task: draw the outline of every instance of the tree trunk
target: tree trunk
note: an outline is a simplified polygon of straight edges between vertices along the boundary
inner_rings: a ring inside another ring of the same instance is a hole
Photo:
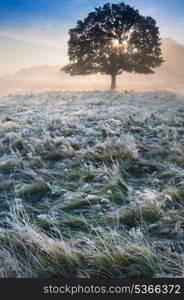
[[[111,90],[115,90],[116,88],[116,74],[112,74],[111,77]]]

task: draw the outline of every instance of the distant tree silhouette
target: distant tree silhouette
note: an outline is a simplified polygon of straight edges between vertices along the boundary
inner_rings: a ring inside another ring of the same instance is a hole
[[[82,22],[81,20],[77,22],[77,26],[69,31],[70,38],[68,44],[68,55],[71,63],[61,69],[72,75],[86,75],[100,72],[111,76],[111,89],[116,89],[116,76],[124,72],[144,73],[145,74],[154,73],[153,69],[160,66],[163,61],[160,45],[159,29],[156,25],[156,21],[151,17],[145,17],[139,14],[139,11],[122,2],[118,4],[106,4],[102,7],[96,8],[94,12],[89,13],[87,17]]]

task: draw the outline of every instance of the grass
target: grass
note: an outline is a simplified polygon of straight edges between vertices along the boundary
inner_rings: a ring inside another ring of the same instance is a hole
[[[50,192],[51,192],[51,190],[49,186],[46,182],[42,180],[39,180],[34,183],[30,184],[24,184],[21,188],[17,190],[17,196],[19,197],[23,197],[23,199],[25,199],[33,201],[38,200],[42,197],[43,197]]]
[[[4,110],[0,111],[1,122],[0,143],[0,278],[16,278],[27,277],[31,278],[46,277],[67,278],[76,277],[99,278],[158,277],[184,277],[183,273],[184,203],[183,134],[184,130],[183,97],[162,91],[155,93],[110,93],[106,92],[80,93],[45,93],[38,95],[18,96],[5,101]],[[47,109],[44,107],[47,100]]]
[[[162,212],[161,211],[158,206],[148,205],[147,206],[133,207],[128,208],[118,211],[118,216],[119,222],[127,225],[131,227],[134,227],[141,224],[141,222],[145,222],[149,224],[151,224],[157,222],[161,217]]]
[[[94,162],[98,163],[102,162],[109,163],[113,163],[114,160],[129,159],[130,159],[137,155],[136,145],[135,144],[132,138],[133,137],[126,137],[126,139],[127,143],[117,143],[113,141],[109,140],[96,146],[96,147],[97,148],[92,151],[91,150],[87,150],[84,154],[84,158],[88,160],[88,159],[93,161]],[[130,145],[127,144],[130,143]]]
[[[7,116],[1,121],[4,122],[8,122],[13,121],[13,119]]]
[[[176,187],[170,187],[163,191],[163,193],[162,197],[164,198],[165,202],[166,205],[170,205],[170,207],[175,208],[182,208],[184,204],[184,190],[183,186],[178,186]]]
[[[0,184],[0,190],[1,192],[6,191],[7,191],[11,190],[14,186],[14,182],[10,180],[4,180],[6,181],[2,181]]]
[[[61,206],[61,210],[66,211],[71,210],[77,208],[83,208],[90,207],[95,204],[97,204],[101,202],[102,198],[101,198],[97,196],[92,196],[94,197],[88,197],[81,199],[76,199],[77,197],[76,198],[69,201],[65,203]]]
[[[131,276],[144,277],[152,277],[158,269],[158,265],[160,260],[158,256],[151,250],[145,246],[138,246],[133,245],[125,247],[117,247],[117,246],[112,249],[107,249],[103,252],[101,248],[99,253],[95,253],[93,260],[93,264],[91,272],[90,272],[92,277],[103,277],[116,278],[121,277],[123,278]]]
[[[22,167],[22,160],[20,159],[10,159],[12,160],[7,160],[2,162],[0,165],[0,170],[2,173],[5,172],[10,173]]]
[[[115,278],[119,277],[123,278],[130,277],[152,277],[158,274],[164,274],[169,275],[173,273],[179,276],[183,276],[183,265],[179,265],[179,260],[184,259],[179,254],[173,253],[172,249],[168,246],[149,244],[146,237],[143,232],[139,231],[139,237],[135,234],[123,230],[121,234],[115,229],[109,228],[94,229],[92,234],[93,227],[89,226],[87,231],[86,236],[82,235],[75,238],[75,242],[69,238],[64,238],[59,231],[59,237],[50,236],[48,234],[29,222],[29,217],[23,213],[20,218],[20,209],[15,208],[11,215],[12,219],[12,225],[15,231],[13,235],[11,233],[3,242],[1,253],[7,253],[6,260],[6,268],[5,261],[1,261],[2,270],[1,277],[25,277],[29,275],[29,277],[43,277],[66,278],[79,277],[84,273],[86,277],[97,278]],[[29,265],[24,263],[29,261]]]

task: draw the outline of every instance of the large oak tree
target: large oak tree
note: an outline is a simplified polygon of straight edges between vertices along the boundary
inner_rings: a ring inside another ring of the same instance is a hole
[[[144,73],[145,74],[154,73],[153,69],[160,66],[163,61],[160,45],[159,29],[156,24],[156,21],[151,17],[144,17],[136,10],[123,2],[117,4],[106,4],[102,7],[96,8],[94,12],[89,13],[87,17],[82,21],[78,21],[76,27],[69,31],[70,38],[68,44],[68,52],[70,63],[62,69],[66,72],[72,75],[86,75],[100,72],[111,76],[111,89],[116,89],[116,76],[124,72]]]

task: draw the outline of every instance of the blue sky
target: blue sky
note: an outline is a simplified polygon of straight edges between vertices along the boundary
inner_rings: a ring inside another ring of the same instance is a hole
[[[98,0],[10,0],[0,0],[0,74],[8,72],[14,72],[20,68],[43,64],[61,65],[67,62],[67,50],[68,30],[73,27],[78,19],[82,19],[93,9],[108,2],[113,3],[118,3],[122,1],[118,1]],[[127,0],[126,3],[138,9],[143,15],[150,15],[156,19],[163,37],[171,37],[180,43],[184,44],[184,36],[183,32],[184,24],[184,0]]]

